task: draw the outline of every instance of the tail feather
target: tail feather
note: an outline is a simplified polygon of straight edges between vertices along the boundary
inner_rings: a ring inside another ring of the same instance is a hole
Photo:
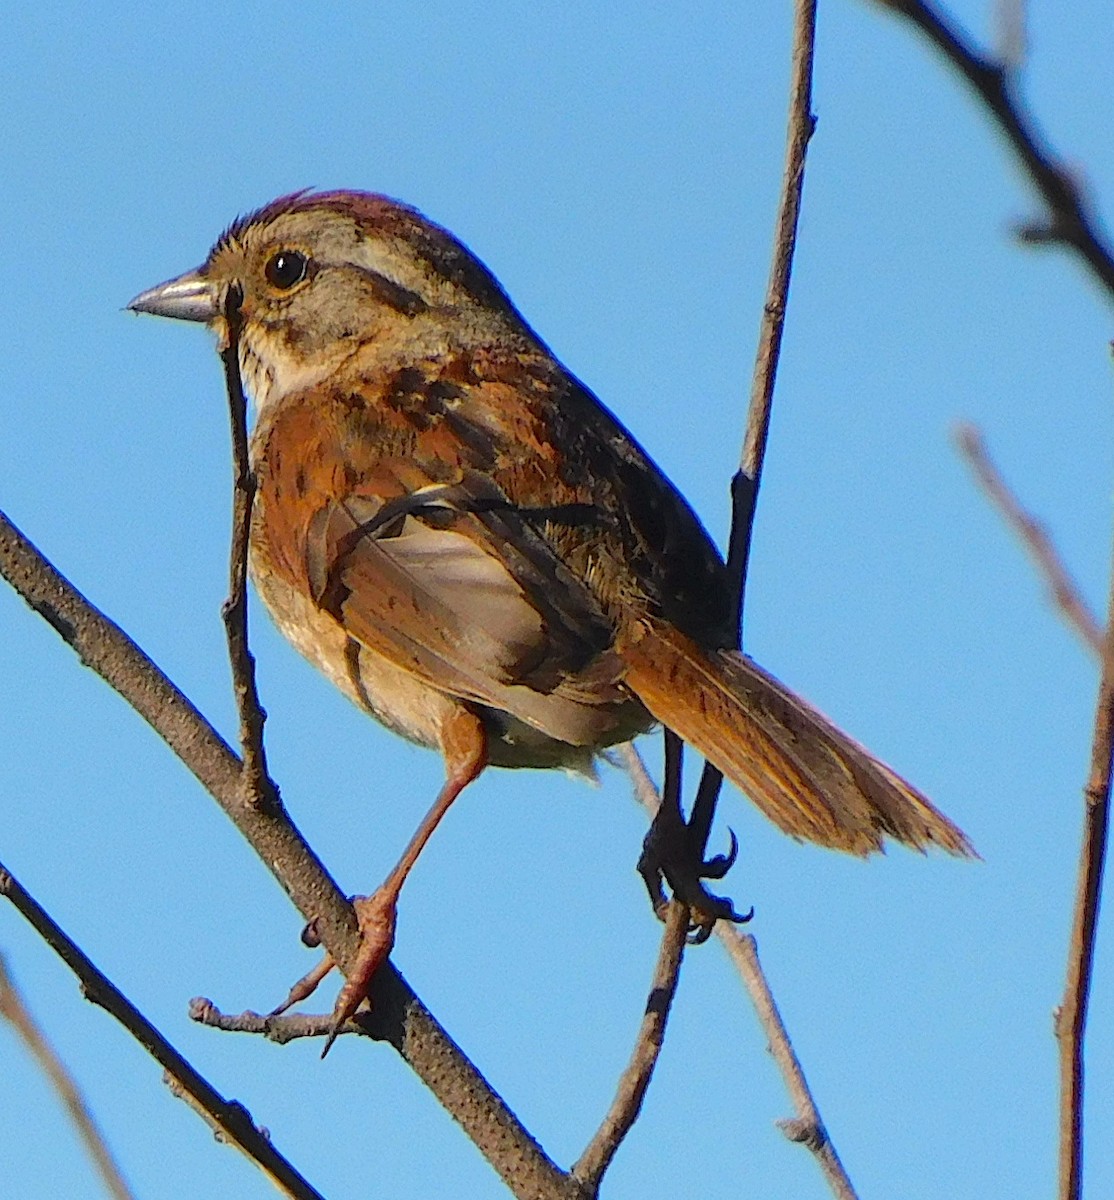
[[[959,856],[976,856],[968,838],[915,788],[742,653],[726,650],[705,651],[678,631],[649,621],[619,648],[627,667],[626,681],[652,715],[714,764],[780,828],[791,836],[864,856],[882,849],[885,835],[921,850],[933,844]]]

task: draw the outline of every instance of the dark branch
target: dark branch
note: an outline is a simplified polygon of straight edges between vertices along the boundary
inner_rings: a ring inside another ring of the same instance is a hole
[[[1073,250],[1110,295],[1114,297],[1114,255],[1074,176],[1042,138],[1017,93],[1016,76],[1010,63],[995,61],[964,38],[949,17],[935,7],[920,0],[875,0],[879,5],[903,17],[919,29],[973,89],[1003,134],[1046,206],[1046,217],[1022,230],[1023,239],[1032,244],[1055,243]]]
[[[79,979],[85,997],[106,1010],[156,1059],[230,1142],[258,1164],[287,1195],[302,1200],[324,1200],[320,1195],[259,1130],[243,1106],[220,1095],[99,970],[0,863],[0,894],[8,899]]]
[[[585,1197],[596,1197],[603,1176],[619,1147],[637,1119],[663,1044],[665,1029],[677,986],[689,924],[689,910],[685,905],[673,900],[670,907],[652,983],[634,1052],[622,1076],[613,1102],[595,1135],[571,1170],[571,1177],[583,1184]]]
[[[743,935],[730,923],[719,920],[714,928],[740,973],[768,1040],[772,1055],[783,1077],[797,1113],[796,1119],[778,1124],[789,1138],[806,1146],[815,1156],[834,1196],[839,1200],[856,1200],[856,1194],[824,1125],[758,959],[756,943],[752,937]],[[636,748],[631,744],[621,748],[618,754],[631,777],[636,799],[652,818],[661,802],[658,792]]]
[[[256,686],[255,663],[249,647],[248,630],[247,580],[252,508],[257,484],[250,466],[246,419],[247,407],[240,374],[239,357],[239,337],[242,321],[240,310],[241,296],[237,289],[230,288],[223,307],[228,339],[221,352],[228,396],[233,456],[233,494],[229,594],[222,609],[239,718],[245,794],[247,803],[277,809],[280,803],[277,789],[268,772],[263,736],[265,717]]]
[[[358,944],[350,906],[324,867],[279,806],[258,808],[242,803],[241,761],[186,697],[119,627],[92,606],[0,512],[0,573],[76,652],[84,664],[94,670],[151,725],[225,811],[307,920],[313,919],[327,949],[342,968],[353,960]],[[377,974],[372,990],[374,1036],[392,1045],[491,1162],[517,1197],[565,1197],[571,1194],[567,1177],[555,1166],[412,991],[390,963]]]
[[[1089,774],[1084,790],[1084,825],[1063,999],[1056,1014],[1055,1027],[1060,1056],[1060,1155],[1059,1168],[1060,1200],[1079,1200],[1082,1189],[1084,1063],[1082,1059],[1094,962],[1095,944],[1108,833],[1114,741],[1114,575],[1112,571],[1099,691],[1096,706]]]
[[[736,641],[741,647],[746,583],[756,506],[768,438],[774,390],[787,306],[802,198],[806,153],[816,122],[812,109],[812,78],[815,38],[816,0],[796,0],[786,152],[770,273],[766,292],[739,469],[731,483],[732,518],[728,544],[728,568],[735,582]],[[690,820],[693,841],[705,854],[723,776],[710,762],[705,764]]]

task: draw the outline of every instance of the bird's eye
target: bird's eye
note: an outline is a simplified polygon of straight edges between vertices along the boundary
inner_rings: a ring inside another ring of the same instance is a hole
[[[289,290],[306,277],[309,264],[306,256],[297,250],[279,250],[270,257],[264,268],[265,277],[270,284],[280,290]]]

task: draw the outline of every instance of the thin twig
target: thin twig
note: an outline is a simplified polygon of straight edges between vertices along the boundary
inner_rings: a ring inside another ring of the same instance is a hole
[[[795,1119],[779,1121],[778,1126],[789,1140],[802,1144],[813,1153],[833,1195],[839,1200],[856,1200],[856,1193],[824,1125],[759,960],[756,939],[725,922],[718,922],[715,930],[740,974],[767,1038],[770,1051],[784,1080],[797,1113]]]
[[[242,298],[237,288],[230,288],[224,302],[224,316],[227,333],[221,352],[228,398],[233,456],[233,493],[229,593],[222,610],[239,718],[246,801],[257,806],[277,806],[279,802],[277,789],[268,773],[263,733],[266,715],[261,705],[256,683],[254,658],[250,651],[248,635],[247,582],[252,507],[256,489],[256,481],[250,465],[246,417],[247,406],[240,373],[239,356],[239,338],[242,321],[240,306]]]
[[[637,1119],[663,1044],[666,1024],[677,987],[691,916],[689,906],[675,899],[659,914],[665,923],[656,966],[644,1014],[631,1058],[619,1081],[615,1098],[596,1132],[570,1172],[570,1176],[581,1184],[587,1197],[597,1195],[602,1178],[620,1146]],[[679,814],[682,785],[682,742],[666,728],[665,733],[666,754],[664,799],[659,807]]]
[[[758,959],[756,945],[752,937],[740,934],[730,923],[719,921],[714,928],[740,973],[767,1037],[772,1055],[781,1073],[797,1114],[795,1119],[777,1123],[790,1140],[803,1144],[813,1153],[834,1196],[839,1200],[855,1200],[856,1194],[822,1120]],[[659,793],[639,753],[632,743],[619,748],[617,754],[631,778],[635,797],[652,819],[660,802]]]
[[[357,935],[349,903],[280,806],[257,808],[242,803],[241,761],[187,698],[119,627],[92,606],[0,511],[0,574],[79,656],[139,713],[199,780],[241,832],[308,921],[312,919],[330,955],[343,967],[351,963],[357,949]],[[516,1196],[533,1199],[574,1195],[566,1175],[554,1164],[417,997],[390,962],[377,973],[370,992],[375,1011],[365,1022],[374,1037],[390,1043],[471,1138]]]
[[[796,0],[786,150],[770,272],[764,305],[739,468],[731,482],[732,517],[728,543],[727,569],[735,587],[736,644],[742,646],[743,612],[755,513],[765,456],[802,199],[807,148],[817,121],[812,112],[812,82],[817,0]],[[703,854],[706,850],[723,775],[709,763],[705,764],[690,820],[693,839]]]
[[[123,1026],[197,1102],[228,1140],[259,1166],[286,1195],[301,1200],[324,1200],[321,1196],[258,1129],[243,1106],[220,1095],[99,970],[6,869],[0,863],[0,894],[8,899],[79,979],[85,998],[103,1008]]]
[[[1066,622],[1099,657],[1103,654],[1104,633],[1062,560],[1043,525],[1024,508],[991,459],[982,432],[972,424],[963,424],[954,432],[957,446],[974,473],[979,484],[1031,556],[1039,574],[1048,586],[1053,600]]]
[[[1039,525],[1036,540],[1019,505],[1012,512],[983,480],[985,485],[1019,531],[1053,590],[1064,616],[1101,656],[1102,670],[1095,720],[1090,772],[1085,791],[1085,820],[1064,996],[1054,1022],[1060,1051],[1060,1127],[1059,1200],[1077,1200],[1081,1193],[1083,1072],[1083,1046],[1102,876],[1106,846],[1114,732],[1114,578],[1105,634],[1095,643],[1093,618],[1080,605],[1073,585],[1062,591],[1063,578],[1069,578],[1049,546],[1043,549]],[[875,0],[917,27],[972,87],[1002,132],[1046,206],[1047,216],[1021,232],[1024,239],[1033,244],[1056,243],[1074,251],[1109,295],[1114,296],[1114,255],[1073,174],[1043,140],[1018,97],[1015,63],[993,61],[961,36],[950,17],[921,0]]]
[[[1075,177],[1041,137],[1017,93],[1017,77],[1010,62],[997,62],[976,48],[960,34],[953,20],[935,7],[920,0],[874,0],[879,5],[907,19],[922,32],[976,92],[1004,135],[1045,204],[1048,213],[1040,223],[1032,223],[1021,232],[1024,240],[1034,244],[1055,243],[1074,250],[1107,292],[1114,297],[1114,255],[1091,210]]]
[[[686,905],[673,901],[670,906],[649,996],[633,1055],[619,1082],[616,1096],[599,1129],[571,1170],[571,1176],[583,1185],[587,1198],[596,1196],[603,1175],[638,1115],[660,1053],[669,1012],[676,990],[689,924],[689,911]]]
[[[1060,1123],[1059,1200],[1078,1200],[1082,1192],[1084,1062],[1083,1055],[1108,829],[1114,743],[1114,575],[1112,571],[1099,691],[1096,707],[1089,774],[1084,791],[1084,825],[1063,999],[1054,1017],[1060,1060]]]
[[[89,1107],[75,1080],[35,1020],[10,975],[4,956],[0,954],[0,1016],[7,1020],[24,1043],[59,1096],[79,1136],[84,1143],[108,1191],[115,1200],[133,1200],[133,1196]]]
[[[332,1013],[316,1014],[293,1013],[273,1014],[261,1014],[250,1010],[233,1014],[223,1012],[209,998],[195,997],[189,1004],[190,1019],[204,1026],[226,1032],[244,1033],[261,1036],[279,1045],[305,1038],[324,1038],[333,1032],[334,1017]],[[338,1035],[357,1034],[369,1036],[361,1014],[341,1026]]]

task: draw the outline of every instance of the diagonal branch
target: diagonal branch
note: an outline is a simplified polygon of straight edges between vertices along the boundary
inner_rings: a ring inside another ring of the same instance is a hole
[[[275,1149],[268,1136],[259,1130],[244,1107],[221,1096],[99,970],[6,869],[0,863],[0,894],[8,899],[80,980],[85,997],[106,1010],[162,1065],[168,1074],[206,1117],[238,1149],[261,1167],[284,1194],[297,1200],[323,1200],[321,1194]]]
[[[968,463],[981,487],[1029,553],[1039,574],[1046,582],[1053,599],[1065,621],[1098,657],[1104,653],[1104,633],[1062,560],[1043,525],[1025,509],[1003,478],[990,457],[981,431],[973,425],[965,424],[957,428],[955,436],[959,450]]]
[[[91,605],[0,511],[0,574],[79,656],[138,712],[187,766],[235,824],[308,921],[314,919],[326,948],[343,969],[357,953],[357,935],[348,902],[280,805],[260,807],[243,804],[240,760],[205,718],[126,633]],[[375,1011],[365,1020],[373,1037],[389,1042],[463,1128],[517,1197],[543,1198],[576,1195],[566,1178],[420,1001],[395,968],[389,964],[376,975],[371,994]]]
[[[571,1170],[570,1176],[582,1185],[586,1197],[596,1197],[603,1176],[625,1138],[637,1119],[663,1044],[666,1024],[678,984],[691,915],[689,907],[674,898],[663,915],[665,927],[649,996],[631,1059],[619,1081],[617,1093],[599,1128]],[[666,729],[665,799],[650,815],[654,819],[659,808],[678,812],[682,787],[681,740]]]
[[[22,1040],[59,1096],[79,1136],[84,1143],[106,1189],[114,1200],[133,1200],[133,1194],[124,1179],[108,1145],[84,1097],[66,1066],[46,1037],[23,1000],[7,968],[4,957],[0,954],[0,1015],[7,1020]]]
[[[1082,260],[1096,280],[1114,297],[1114,254],[1075,177],[1042,138],[1017,93],[1017,76],[1007,61],[995,61],[964,38],[948,15],[923,0],[874,0],[878,5],[899,15],[919,29],[973,89],[1007,141],[1048,209],[1044,223],[1023,229],[1023,239],[1031,243],[1054,243],[1073,250]]]
[[[802,1144],[813,1153],[836,1200],[856,1200],[856,1194],[821,1118],[758,958],[755,938],[741,933],[728,922],[718,921],[714,931],[720,938],[742,978],[768,1040],[772,1055],[782,1075],[797,1113],[796,1119],[779,1122],[779,1126],[789,1139]],[[617,754],[632,780],[635,797],[652,818],[662,801],[639,753],[632,743],[619,748]]]

